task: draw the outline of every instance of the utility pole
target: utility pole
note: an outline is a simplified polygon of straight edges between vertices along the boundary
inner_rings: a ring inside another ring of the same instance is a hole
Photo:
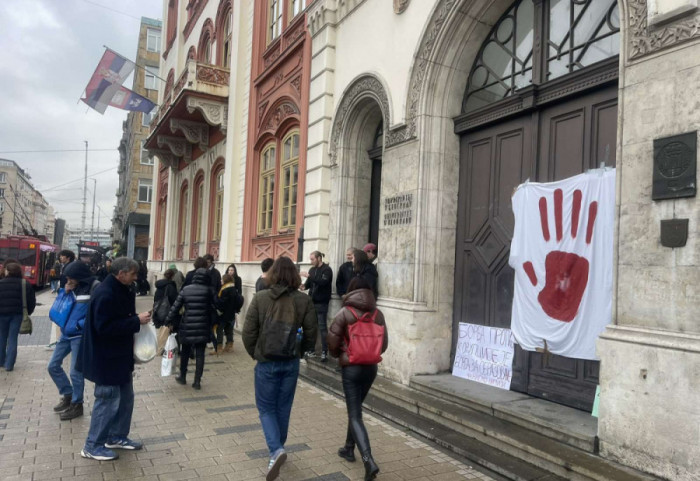
[[[84,175],[84,184],[83,199],[82,210],[81,233],[81,241],[85,234],[86,213],[87,191],[87,180],[88,158],[88,142],[89,141],[85,140],[85,152]]]
[[[95,206],[96,184],[96,180],[97,179],[93,178],[94,185],[93,192],[92,216],[91,223],[91,240],[94,241],[95,239],[94,223],[95,215]],[[98,222],[99,224],[99,219]]]

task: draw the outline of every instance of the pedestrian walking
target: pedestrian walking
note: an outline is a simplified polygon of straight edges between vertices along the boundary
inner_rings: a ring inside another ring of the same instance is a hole
[[[28,314],[32,314],[35,308],[36,303],[34,291],[30,283],[26,282],[22,275],[22,267],[19,263],[6,261],[3,266],[4,276],[0,281],[0,364],[8,372],[13,370],[17,356],[18,336],[23,317],[23,298],[22,291],[24,290],[26,297],[26,306]]]
[[[118,455],[112,449],[138,450],[143,447],[142,443],[129,439],[129,434],[134,404],[133,377],[134,363],[134,336],[143,324],[150,322],[150,312],[136,313],[134,292],[130,288],[138,276],[139,264],[132,259],[121,256],[113,261],[111,274],[93,292],[84,332],[77,367],[85,378],[95,383],[93,407],[89,432],[80,456],[103,461],[117,459]]]
[[[279,257],[273,264],[268,274],[270,288],[258,292],[253,298],[247,312],[242,334],[244,346],[249,355],[257,361],[255,369],[255,389],[256,405],[270,456],[266,481],[271,481],[275,479],[287,457],[284,447],[288,433],[289,421],[299,373],[299,353],[313,349],[316,341],[317,319],[311,298],[298,291],[301,284],[301,279],[292,260],[287,257]]]
[[[183,305],[185,309],[177,328],[179,340],[181,344],[180,369],[180,374],[176,381],[181,384],[186,384],[186,375],[191,352],[194,350],[196,363],[194,380],[192,387],[197,390],[201,389],[201,380],[204,367],[204,362],[206,343],[210,340],[213,321],[216,315],[216,300],[210,285],[210,278],[205,268],[198,268],[193,275],[191,284],[183,287],[172,306],[165,325],[171,325],[178,316],[180,310]]]
[[[72,297],[73,303],[65,323],[60,329],[61,335],[55,346],[53,354],[47,368],[48,372],[62,397],[60,402],[52,409],[59,415],[61,420],[70,420],[83,415],[84,378],[82,373],[76,369],[76,364],[84,330],[92,290],[100,283],[92,274],[88,265],[80,261],[70,263],[66,268],[65,274],[67,281],[64,289],[66,294]],[[71,353],[70,374],[70,380],[64,370],[62,364],[67,355]],[[56,302],[62,301],[59,296]]]
[[[50,281],[51,293],[57,293],[59,288],[60,279],[61,275],[62,265],[57,259],[50,270],[50,275],[49,279]]]
[[[365,481],[373,480],[380,470],[373,458],[368,434],[362,419],[362,405],[377,375],[377,362],[382,359],[359,359],[362,347],[357,347],[354,353],[349,349],[353,346],[349,333],[358,322],[367,321],[384,327],[381,343],[381,354],[385,351],[388,345],[388,338],[384,316],[376,307],[376,300],[367,281],[357,276],[350,283],[347,294],[343,297],[343,308],[336,314],[328,334],[328,343],[331,355],[339,359],[343,387],[348,415],[348,424],[345,445],[338,450],[338,455],[350,462],[355,462],[354,448],[358,447],[365,469]]]
[[[174,271],[173,280],[176,286],[178,292],[181,290],[185,281],[185,278],[182,272],[178,270],[176,264],[170,264],[169,269]]]
[[[231,264],[222,277],[222,286],[218,293],[217,300],[217,310],[220,314],[218,315],[216,335],[217,344],[215,348],[210,354],[219,354],[222,352],[233,352],[234,346],[234,325],[236,316],[240,311],[243,305],[242,286],[242,279],[237,275],[235,265]],[[223,347],[224,333],[226,337],[226,345]]]
[[[331,294],[333,274],[331,267],[323,261],[324,254],[319,251],[313,251],[310,255],[311,269],[307,272],[303,271],[299,274],[306,279],[306,280],[301,290],[308,290],[316,311],[319,332],[321,339],[321,362],[327,362],[327,345],[326,341],[327,333],[327,324],[328,306],[331,298]],[[306,357],[314,357],[316,352],[312,351],[306,353]]]

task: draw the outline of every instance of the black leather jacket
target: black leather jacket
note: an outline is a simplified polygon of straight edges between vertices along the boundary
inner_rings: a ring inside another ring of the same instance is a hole
[[[192,283],[181,290],[169,313],[166,324],[170,324],[177,318],[180,308],[184,306],[185,310],[178,328],[180,342],[184,344],[194,344],[205,343],[210,340],[212,322],[216,315],[215,306],[215,296],[210,287],[210,278],[205,269],[201,268],[195,271]]]

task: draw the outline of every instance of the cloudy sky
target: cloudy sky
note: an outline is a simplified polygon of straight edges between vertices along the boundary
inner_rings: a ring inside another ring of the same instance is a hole
[[[0,74],[0,158],[14,160],[29,173],[35,186],[57,211],[57,216],[65,219],[71,229],[79,229],[81,224],[85,149],[84,141],[88,140],[88,200],[86,228],[91,224],[93,178],[97,180],[95,222],[102,228],[110,226],[118,184],[117,169],[119,155],[117,150],[127,112],[110,107],[103,116],[78,101],[104,51],[105,45],[131,59],[135,58],[141,16],[161,19],[163,0],[3,0],[0,4],[0,46],[2,53]],[[37,152],[58,150],[75,150],[71,152]],[[131,89],[131,78],[124,84]]]

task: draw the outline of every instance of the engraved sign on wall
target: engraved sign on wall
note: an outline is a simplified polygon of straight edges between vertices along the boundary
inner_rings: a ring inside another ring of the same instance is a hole
[[[386,227],[401,225],[409,225],[412,223],[413,205],[413,193],[406,193],[387,198],[384,201],[384,210],[383,225]]]
[[[654,139],[653,143],[654,149],[654,164],[652,198],[654,200],[672,199],[686,197],[694,197],[696,193],[697,136],[697,132],[691,132],[664,138]]]

